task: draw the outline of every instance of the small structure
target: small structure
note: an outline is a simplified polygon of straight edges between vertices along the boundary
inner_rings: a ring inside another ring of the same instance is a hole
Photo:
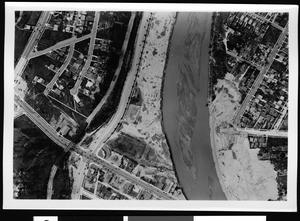
[[[73,96],[75,101],[78,103],[80,103],[81,100],[80,99],[77,95],[75,95]]]
[[[87,86],[88,88],[93,86],[93,82],[90,80],[88,80],[86,84],[86,88]]]
[[[30,30],[31,28],[31,26],[26,24],[24,27],[24,30]]]
[[[55,31],[58,31],[58,25],[56,23],[53,27],[54,32]]]
[[[59,133],[64,136],[70,131],[70,127],[68,125],[64,125],[62,129],[61,129]]]

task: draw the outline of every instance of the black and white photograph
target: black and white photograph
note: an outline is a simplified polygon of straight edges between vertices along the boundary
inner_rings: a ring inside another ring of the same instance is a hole
[[[10,3],[5,6],[5,60],[4,150],[4,188],[4,206],[8,208],[128,209],[227,210],[259,210],[296,211],[298,71],[298,6],[288,5],[246,5],[168,4],[41,3]]]

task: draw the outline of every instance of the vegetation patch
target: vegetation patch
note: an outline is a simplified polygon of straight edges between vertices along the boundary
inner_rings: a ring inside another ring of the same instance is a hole
[[[64,153],[63,149],[50,140],[42,131],[31,122],[27,116],[23,115],[18,118],[14,121],[14,161],[13,169],[14,171],[14,185],[18,186],[19,191],[15,198],[20,199],[46,199],[47,189],[47,185],[51,169],[53,165],[59,156]]]
[[[121,136],[120,136],[113,140],[108,141],[107,144],[109,146],[115,151],[132,159],[136,160],[142,158],[143,155],[146,148],[146,143],[143,141],[137,138],[131,136],[127,134],[121,133]]]

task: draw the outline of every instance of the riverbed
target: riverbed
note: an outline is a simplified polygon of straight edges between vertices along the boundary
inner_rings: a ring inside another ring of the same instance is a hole
[[[163,92],[163,120],[164,128],[170,149],[177,176],[187,198],[191,200],[227,200],[222,189],[215,169],[210,141],[209,111],[206,105],[207,100],[208,78],[208,66],[210,33],[212,18],[212,13],[202,12],[182,12],[178,14],[171,41],[168,61],[165,73]]]

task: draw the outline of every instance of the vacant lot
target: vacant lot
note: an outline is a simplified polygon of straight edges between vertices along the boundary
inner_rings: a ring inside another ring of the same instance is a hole
[[[114,150],[119,153],[124,155],[132,159],[136,160],[141,158],[146,148],[146,144],[144,141],[140,140],[137,138],[130,136],[126,134],[123,134],[117,138],[113,140],[108,141],[107,144],[108,145]]]
[[[270,45],[275,45],[275,44],[281,33],[282,32],[278,29],[270,25],[268,29],[263,38],[261,43],[265,45],[272,44]]]
[[[88,39],[81,41],[75,44],[75,49],[80,52],[84,55],[87,55],[88,54],[90,39],[89,37]]]

